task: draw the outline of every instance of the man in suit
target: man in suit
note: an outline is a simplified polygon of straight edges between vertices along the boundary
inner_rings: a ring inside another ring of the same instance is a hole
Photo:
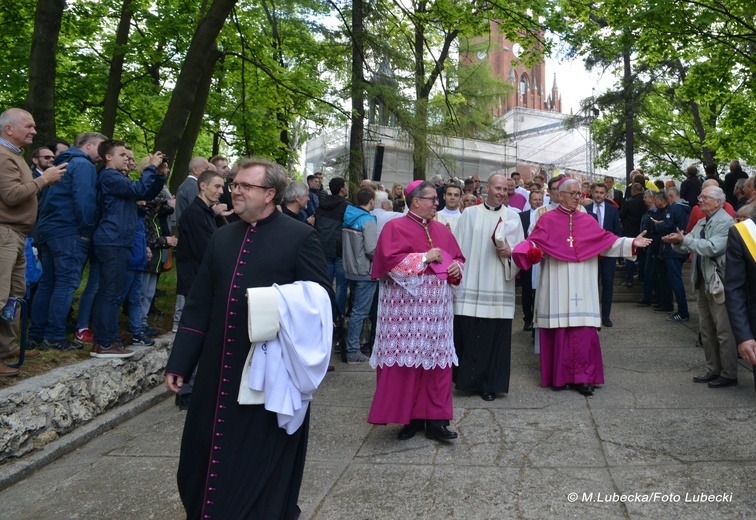
[[[607,188],[602,182],[594,185],[592,194],[594,202],[586,206],[586,213],[594,215],[602,229],[622,237],[622,229],[617,208],[613,204],[606,202]],[[616,266],[616,258],[600,258],[599,263],[599,275],[602,287],[601,295],[602,301],[601,306],[602,326],[607,327],[613,326],[610,316],[613,293],[613,289]]]
[[[534,305],[534,290],[532,278],[532,268],[520,271],[520,277],[522,294],[521,303],[524,316],[524,331],[533,331]],[[534,214],[543,204],[543,194],[538,191],[530,191],[528,202],[531,209],[519,213],[523,228],[525,239],[528,236],[531,226],[535,219]]]
[[[742,358],[754,366],[754,370],[756,375],[756,318],[756,255],[756,222],[752,219],[734,225],[729,231],[726,252],[726,266],[724,283],[726,296],[725,301],[730,322],[738,349]]]
[[[614,190],[614,178],[610,176],[605,176],[603,182],[606,187],[607,195],[606,199],[613,201],[617,206],[617,208],[621,208],[624,201],[624,197],[623,193],[619,190]]]

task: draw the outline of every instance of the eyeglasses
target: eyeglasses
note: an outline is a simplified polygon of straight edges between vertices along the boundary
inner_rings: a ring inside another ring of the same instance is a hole
[[[713,199],[713,197],[704,195],[699,195],[697,198],[697,200],[702,201],[709,200]]]
[[[563,192],[572,197],[579,197],[581,194],[581,192],[577,191],[571,191],[567,192]]]
[[[429,200],[434,202],[438,202],[439,200],[437,196],[431,197],[425,197],[419,196],[415,198],[417,198],[425,200]]]
[[[240,191],[247,192],[253,188],[258,188],[264,190],[273,189],[269,187],[258,185],[241,182],[231,182],[229,185],[230,190],[233,191],[238,188]]]

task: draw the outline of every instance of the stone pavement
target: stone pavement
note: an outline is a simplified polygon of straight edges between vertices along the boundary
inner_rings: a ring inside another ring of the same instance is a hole
[[[367,365],[349,366],[336,361],[336,371],[329,374],[313,403],[308,459],[300,501],[303,519],[384,519],[449,518],[472,519],[515,518],[529,519],[566,518],[610,519],[671,518],[751,518],[756,507],[756,394],[751,370],[741,363],[738,387],[714,390],[690,380],[703,370],[703,351],[695,347],[697,323],[677,324],[634,304],[615,304],[613,312],[614,328],[601,330],[607,384],[588,399],[568,390],[557,392],[539,387],[538,357],[532,353],[530,335],[521,331],[521,320],[516,316],[510,394],[489,403],[455,391],[453,428],[461,434],[459,440],[445,445],[419,436],[401,443],[395,439],[399,426],[375,427],[365,423],[374,387],[374,373]],[[174,482],[183,415],[169,397],[0,493],[0,518],[16,519],[63,518],[100,519],[123,515],[136,519],[174,519],[184,517]],[[158,389],[140,399],[155,399],[163,391]]]

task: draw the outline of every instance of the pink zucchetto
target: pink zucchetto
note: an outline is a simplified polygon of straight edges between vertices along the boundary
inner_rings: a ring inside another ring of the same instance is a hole
[[[405,190],[405,197],[408,196],[424,181],[420,180],[417,180],[410,182],[407,186]]]

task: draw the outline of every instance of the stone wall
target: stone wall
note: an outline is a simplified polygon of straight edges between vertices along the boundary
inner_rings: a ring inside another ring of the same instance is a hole
[[[159,337],[154,347],[131,347],[136,353],[133,357],[123,360],[90,359],[77,364],[59,368],[42,375],[24,380],[11,387],[0,389],[0,464],[24,455],[49,443],[100,415],[115,406],[128,402],[164,382],[163,372],[168,358],[170,342]]]

